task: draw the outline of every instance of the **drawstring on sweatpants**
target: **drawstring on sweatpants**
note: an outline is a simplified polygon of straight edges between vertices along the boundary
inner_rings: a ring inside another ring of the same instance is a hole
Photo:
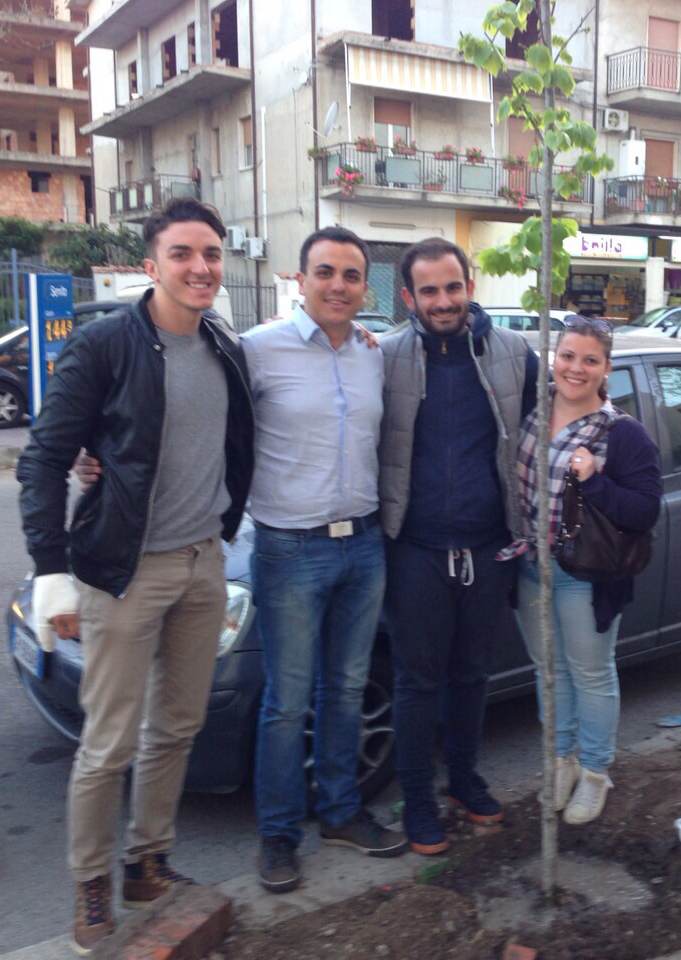
[[[448,570],[450,578],[455,579],[459,579],[462,586],[469,586],[473,584],[475,577],[473,558],[470,549],[454,550],[450,549],[448,552]],[[456,564],[458,560],[461,560],[460,571],[457,576]]]

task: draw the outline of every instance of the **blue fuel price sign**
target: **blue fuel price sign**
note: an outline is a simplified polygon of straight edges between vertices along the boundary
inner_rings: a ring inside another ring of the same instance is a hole
[[[24,277],[30,344],[29,367],[30,387],[30,412],[34,419],[39,413],[49,377],[53,374],[56,361],[73,327],[73,307],[72,276],[65,274],[46,274],[26,273]]]

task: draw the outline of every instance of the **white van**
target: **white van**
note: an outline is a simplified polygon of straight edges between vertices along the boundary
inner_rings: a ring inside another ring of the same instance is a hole
[[[234,330],[233,318],[230,295],[227,289],[221,285],[214,301],[212,309],[224,319],[232,330]],[[131,302],[139,299],[149,287],[153,285],[151,278],[147,280],[128,286],[117,292],[117,299],[124,302]]]

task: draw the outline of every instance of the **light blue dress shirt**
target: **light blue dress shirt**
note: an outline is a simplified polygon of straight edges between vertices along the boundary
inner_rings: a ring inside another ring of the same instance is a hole
[[[369,349],[354,329],[339,349],[333,348],[325,332],[298,306],[290,319],[277,321],[252,329],[241,338],[250,374],[256,418],[255,465],[249,508],[254,519],[272,527],[306,529],[331,522],[368,515],[378,508],[378,446],[382,413],[383,357],[379,348]]]

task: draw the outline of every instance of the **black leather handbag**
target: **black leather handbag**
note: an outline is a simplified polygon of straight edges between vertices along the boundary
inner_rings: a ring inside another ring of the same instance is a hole
[[[561,568],[576,579],[591,582],[606,582],[624,579],[639,574],[649,563],[652,553],[652,531],[640,532],[619,530],[601,511],[584,499],[577,476],[571,469],[566,473],[560,529],[554,547],[554,555]]]

